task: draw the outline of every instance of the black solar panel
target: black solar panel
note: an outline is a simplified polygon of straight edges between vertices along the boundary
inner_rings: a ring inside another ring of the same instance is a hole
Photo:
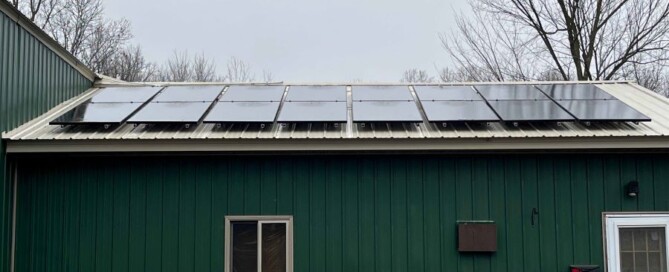
[[[611,95],[603,90],[594,85],[588,84],[557,84],[555,85],[541,85],[537,86],[549,96],[557,100],[572,100],[576,99],[579,100],[583,99],[592,100],[598,100],[602,99],[609,100],[616,100],[616,98]]]
[[[414,100],[411,94],[408,86],[353,86],[352,89],[352,99],[355,101],[412,101]]]
[[[204,119],[204,122],[209,123],[237,123],[241,122],[246,123],[270,123],[274,122],[280,103],[281,102],[218,102]]]
[[[418,96],[421,101],[461,101],[484,100],[476,91],[472,86],[414,86],[415,90]]]
[[[205,113],[211,104],[211,102],[165,102],[163,103],[149,103],[127,121],[130,123],[197,123]]]
[[[354,101],[353,104],[353,122],[422,122],[422,117],[414,101]]]
[[[529,85],[483,85],[479,86],[476,86],[476,88],[486,100],[490,101],[493,100],[549,100],[550,98],[545,95],[538,89],[533,86]]]
[[[347,122],[347,107],[346,102],[285,102],[281,110],[278,120],[278,122],[287,123],[314,122],[333,122],[342,123]]]
[[[525,122],[548,121],[574,121],[575,119],[568,113],[561,108],[554,102],[550,100],[504,100],[500,101],[488,101],[492,107],[499,115],[503,121],[510,122]]]
[[[224,88],[224,86],[172,86],[165,89],[152,100],[152,102],[212,102],[217,98]]]
[[[423,101],[422,104],[426,114],[427,118],[430,122],[495,122],[500,121],[498,117],[484,101]]]
[[[264,102],[281,101],[284,93],[285,87],[283,86],[230,86],[226,92],[222,97],[220,101],[237,102],[235,101],[252,102]]]
[[[162,89],[159,87],[109,87],[103,89],[99,91],[92,97],[91,102],[98,103],[116,102],[139,103],[144,103],[152,97]]]
[[[118,124],[124,122],[130,114],[139,108],[143,104],[139,103],[91,103],[90,100],[69,111],[49,123],[56,125],[83,124]]]
[[[290,102],[347,102],[346,93],[346,86],[290,86],[286,100]]]
[[[650,118],[622,102],[618,100],[562,100],[557,102],[559,103],[576,117],[580,121],[601,121],[640,122],[651,121]]]

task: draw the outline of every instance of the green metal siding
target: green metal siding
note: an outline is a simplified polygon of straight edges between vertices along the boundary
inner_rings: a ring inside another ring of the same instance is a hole
[[[10,130],[36,117],[62,102],[81,93],[92,86],[92,82],[80,73],[4,13],[0,12],[0,132]],[[8,181],[5,162],[4,143],[0,140],[0,189],[0,235],[0,271],[9,271],[9,264],[11,223],[11,197],[12,185]]]
[[[420,156],[398,155],[389,157],[297,157],[119,157],[62,157],[19,160],[16,271],[155,271],[223,271],[224,219],[226,215],[294,215],[295,271],[567,271],[569,264],[603,264],[601,212],[606,211],[669,211],[669,155],[481,156]],[[496,254],[459,254],[456,250],[456,220],[491,219],[497,223],[499,250]],[[640,180],[641,195],[635,199],[624,197],[623,186],[630,180]],[[531,225],[531,208],[539,208],[538,225]]]

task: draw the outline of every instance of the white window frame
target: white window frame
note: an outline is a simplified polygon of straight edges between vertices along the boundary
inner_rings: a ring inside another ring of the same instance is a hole
[[[242,221],[257,221],[258,231],[258,270],[262,269],[262,224],[281,223],[286,223],[286,272],[293,272],[293,216],[225,216],[225,244],[224,257],[225,263],[224,272],[232,272],[232,250],[231,227],[231,222]]]
[[[669,239],[669,213],[605,213],[603,222],[604,224],[604,240],[606,256],[606,267],[608,272],[621,272],[620,261],[620,255],[619,246],[620,237],[619,228],[644,228],[661,227],[665,228],[665,240]],[[665,241],[665,254],[668,256],[669,251],[669,241]],[[669,268],[669,258],[667,256],[666,264]]]

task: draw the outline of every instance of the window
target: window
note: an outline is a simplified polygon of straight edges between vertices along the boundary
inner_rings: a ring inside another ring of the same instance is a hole
[[[226,218],[226,226],[225,230],[226,242],[225,248],[226,272],[292,272],[292,216],[230,216]]]
[[[607,266],[609,272],[668,272],[669,260],[667,256],[668,245],[666,239],[669,233],[669,214],[606,214],[605,219]]]

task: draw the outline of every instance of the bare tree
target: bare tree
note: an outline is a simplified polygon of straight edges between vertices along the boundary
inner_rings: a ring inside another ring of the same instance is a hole
[[[162,81],[181,82],[191,81],[192,75],[192,61],[187,51],[179,52],[175,51],[172,58],[168,59],[164,68],[162,76]]]
[[[32,21],[36,23],[39,26],[44,29],[50,22],[53,15],[59,13],[62,8],[62,0],[35,0],[25,1],[15,0],[11,0],[10,3],[28,17]]]
[[[101,0],[11,0],[12,4],[20,10],[35,23],[40,26],[65,48],[96,72],[101,72],[109,66],[113,56],[124,47],[128,40],[132,38],[129,22],[125,19],[113,20],[104,18],[104,8]]]
[[[405,71],[402,78],[401,77],[401,82],[406,83],[430,83],[434,82],[434,78],[429,75],[427,71],[413,68]]]
[[[265,83],[270,83],[274,82],[274,77],[272,72],[268,70],[263,70],[262,76],[264,84]]]
[[[148,62],[145,58],[140,46],[130,46],[121,50],[115,54],[110,64],[102,72],[102,73],[111,77],[126,81],[134,82],[151,81],[159,81],[160,72],[158,66],[154,63]]]
[[[251,66],[247,63],[235,57],[231,57],[227,64],[227,72],[225,76],[225,80],[229,82],[241,83],[248,82],[254,82],[255,78],[251,71]]]
[[[441,36],[442,43],[458,66],[466,70],[471,77],[483,80],[527,80],[558,77],[564,80],[607,80],[624,78],[628,73],[624,72],[651,64],[666,63],[669,52],[669,0],[560,0],[556,1],[542,0],[473,0],[471,4],[473,15],[460,15],[457,19],[457,31]]]
[[[217,76],[216,69],[216,65],[212,59],[206,58],[204,54],[202,54],[194,57],[192,61],[192,81],[201,82],[206,82],[219,81],[219,77]]]

